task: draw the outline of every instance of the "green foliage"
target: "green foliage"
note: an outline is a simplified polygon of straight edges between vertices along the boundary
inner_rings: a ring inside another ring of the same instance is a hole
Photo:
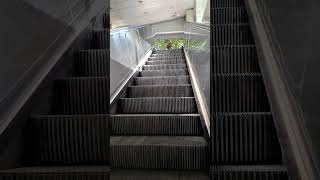
[[[186,43],[186,40],[184,39],[160,39],[156,41],[155,41],[153,45],[153,47],[154,47],[160,50],[167,50],[168,48],[168,44],[170,47],[169,43],[170,45],[171,43],[171,49],[179,49],[183,47]]]
[[[154,47],[160,50],[168,50],[168,44],[171,44],[171,49],[179,49],[183,47],[183,46],[189,49],[200,49],[204,46],[205,46],[207,42],[202,40],[190,40],[189,42],[185,39],[179,38],[181,39],[160,39],[156,41],[153,43],[153,47]]]

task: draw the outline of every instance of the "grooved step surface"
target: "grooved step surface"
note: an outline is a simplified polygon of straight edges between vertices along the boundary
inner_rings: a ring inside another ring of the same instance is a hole
[[[134,78],[134,84],[139,86],[140,85],[178,85],[191,84],[189,77],[190,76],[162,76],[158,77],[140,77]]]
[[[214,61],[213,62],[213,72],[216,73],[259,73],[260,71],[258,59],[255,46],[217,46],[213,48],[213,52],[212,53]]]
[[[75,114],[108,114],[109,110],[108,108],[109,104],[108,96],[110,96],[109,91],[109,83],[108,78],[104,77],[98,78],[69,78],[57,80],[56,85],[56,97],[57,95],[56,102],[56,114],[72,115]]]
[[[132,98],[139,97],[193,97],[193,93],[192,86],[190,85],[186,85],[172,86],[174,85],[168,86],[159,86],[156,85],[152,86],[132,86],[128,87],[128,97],[134,97]]]
[[[164,64],[162,65],[145,65],[141,68],[144,70],[164,70],[175,69],[173,70],[178,69],[187,69],[187,68],[186,64]]]
[[[77,76],[90,77],[105,76],[109,76],[110,74],[109,69],[109,50],[83,50],[85,51],[80,51],[77,55],[75,61],[75,68]]]
[[[182,70],[178,69],[180,70],[161,70],[143,71],[140,72],[140,76],[143,77],[162,76],[184,76],[188,75],[188,73],[187,69],[180,69]]]
[[[207,144],[205,139],[201,137],[189,136],[117,136],[113,136],[111,139],[111,163],[113,168],[137,168],[160,169],[189,170],[195,170],[207,168],[207,164],[205,163],[207,156]]]
[[[277,165],[257,165],[255,166],[211,166],[211,179],[214,180],[236,180],[240,179],[249,180],[288,180],[287,170],[283,166]]]
[[[197,109],[195,99],[190,97],[186,98],[186,97],[181,98],[169,97],[161,97],[159,98],[123,98],[119,100],[121,113],[129,114],[146,113],[165,113],[169,114],[172,113],[176,114],[183,113],[197,113]]]
[[[91,31],[89,35],[90,49],[110,49],[109,44],[110,40],[109,39],[109,35],[110,35],[108,30],[91,30]]]
[[[248,23],[248,19],[246,11],[244,7],[233,8],[229,8],[229,7],[227,8],[214,8],[213,10],[214,24],[235,24]]]
[[[152,115],[144,114],[139,115],[115,115],[111,116],[112,132],[113,135],[179,135],[177,136],[189,135],[200,136],[202,133],[202,129],[200,121],[200,116],[197,114],[178,114],[180,115],[170,114],[167,115],[163,114],[156,114]]]
[[[108,166],[80,166],[78,167],[74,166],[68,167],[64,167],[58,166],[60,167],[27,167],[0,171],[0,179],[3,180],[109,180],[110,171]]]
[[[180,54],[178,53],[183,54],[183,50],[179,49],[180,50],[155,50],[154,49],[153,54]]]
[[[58,165],[78,164],[107,165],[109,160],[109,137],[108,133],[109,129],[108,125],[109,117],[108,115],[84,115],[82,116],[41,116],[31,119],[33,133],[34,133],[33,143],[38,147],[34,153],[35,159],[42,163],[54,163]]]
[[[180,49],[176,49],[178,50],[154,50],[153,53],[156,54],[166,54],[177,53],[181,53],[182,55],[182,50]]]
[[[153,57],[169,57],[167,58],[173,57],[178,58],[178,57],[182,58],[185,56],[183,54],[179,53],[173,53],[169,54],[152,54],[150,55],[151,59]]]
[[[185,60],[183,59],[177,59],[175,60],[160,60],[148,61],[147,60],[146,65],[156,65],[171,64],[181,64],[185,63]]]
[[[105,29],[109,28],[110,24],[110,13],[104,13],[102,20],[103,29],[104,27]]]
[[[116,169],[112,169],[111,173],[110,174],[110,178],[113,180],[210,180],[210,178],[209,173],[205,172],[197,171],[185,171],[155,170],[140,170]]]
[[[271,113],[217,113],[214,117],[211,125],[212,159],[212,163],[215,164],[265,164],[276,164],[281,163],[281,152],[276,133]]]
[[[213,8],[224,7],[243,7],[245,6],[244,1],[245,0],[215,0],[213,1],[212,2],[212,6]]]
[[[249,24],[228,24],[226,25],[219,25],[213,26],[213,46],[217,46],[234,45],[250,45],[254,44],[254,40],[252,34]]]
[[[147,59],[150,61],[162,61],[177,60],[185,60],[184,56],[160,56],[152,57],[152,56]]]
[[[214,109],[214,112],[269,112],[270,110],[268,99],[266,93],[261,74],[217,74],[213,76],[214,82],[214,87],[215,91],[213,97],[215,100],[212,105]]]

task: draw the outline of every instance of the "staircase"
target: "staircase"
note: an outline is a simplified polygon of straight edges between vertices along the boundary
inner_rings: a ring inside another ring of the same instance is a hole
[[[186,59],[182,50],[154,51],[133,81],[133,85],[126,88],[126,96],[117,100],[117,113],[109,116],[109,34],[107,29],[91,30],[88,36],[88,49],[78,51],[74,58],[73,75],[56,79],[53,98],[55,99],[51,113],[44,115],[34,115],[28,121],[28,129],[24,149],[26,149],[22,163],[8,170],[0,170],[0,180],[109,180],[199,180],[288,180],[287,171],[282,162],[282,155],[273,119],[258,62],[257,52],[248,19],[243,0],[216,0],[211,3],[213,14],[213,31],[211,32],[212,52],[211,111],[211,129],[209,142],[205,139],[190,79]],[[113,167],[109,178],[109,167]]]
[[[193,92],[183,51],[179,50],[155,51],[153,52],[139,74],[139,76],[134,78],[134,85],[127,88],[126,97],[118,100],[118,113],[111,116],[111,160],[112,166],[111,179],[117,180],[132,179],[147,180],[151,179],[158,180],[166,179],[170,180],[183,179],[189,180],[196,179],[207,179],[208,177],[205,172],[208,168],[208,145],[203,132],[197,107]]]
[[[108,44],[109,40],[109,31],[105,29],[100,30],[91,30],[85,41],[89,49],[81,50],[75,54],[74,58],[73,67],[74,71],[70,77],[62,77],[56,80],[53,90],[53,98],[55,102],[49,115],[37,115],[30,117],[27,123],[27,131],[23,148],[25,153],[23,154],[22,163],[11,169],[7,170],[0,170],[0,180],[109,180],[109,117],[109,56]],[[103,19],[108,19],[106,14]]]
[[[273,119],[258,62],[257,52],[248,19],[244,3],[244,0],[214,0],[212,5],[213,17],[213,30],[211,33],[213,48],[212,46],[213,63],[212,67],[213,79],[211,86],[213,88],[211,96],[213,100],[212,104],[211,125],[211,178],[217,180],[233,180],[240,179],[263,180],[284,180],[288,179],[286,169],[282,164],[281,150],[279,145],[276,131],[274,125]]]

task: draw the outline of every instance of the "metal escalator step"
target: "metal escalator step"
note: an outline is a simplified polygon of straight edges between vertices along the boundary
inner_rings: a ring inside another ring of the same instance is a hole
[[[260,73],[259,61],[257,56],[257,52],[255,46],[250,46],[244,45],[246,46],[217,46],[213,48],[213,53],[212,51],[213,59],[214,59],[212,68],[214,73]]]
[[[142,69],[145,70],[165,70],[172,69],[176,70],[181,69],[187,69],[187,65],[185,64],[165,64],[161,65],[146,65],[142,66]]]
[[[110,76],[110,70],[109,51],[107,50],[83,50],[78,53],[77,54],[75,61],[75,66],[76,74],[77,76],[88,77]]]
[[[213,26],[213,37],[212,35],[213,41],[213,46],[217,46],[234,45],[250,45],[254,44],[254,40],[252,34],[251,29],[249,24],[229,24],[227,25],[219,25]]]
[[[120,114],[111,116],[111,126],[112,135],[166,135],[189,136],[193,136],[202,135],[202,129],[199,114],[151,114],[153,115],[147,114],[137,114],[139,115],[130,114],[126,115]]]
[[[185,55],[182,53],[170,53],[168,54],[150,54],[150,57],[180,57]]]
[[[158,61],[162,60],[160,61],[173,60],[185,60],[185,57],[183,56],[159,56],[157,57],[149,57],[148,60],[151,61]]]
[[[212,116],[214,116],[211,127],[211,142],[212,158],[211,162],[214,164],[240,164],[244,165],[265,164],[280,164],[282,159],[280,146],[277,137],[276,131],[271,113],[217,113]]]
[[[32,161],[41,164],[48,164],[53,163],[57,165],[88,164],[87,165],[109,165],[109,121],[110,117],[107,115],[92,115],[70,116],[54,116],[38,116],[31,119],[30,122],[32,126],[30,134],[32,133],[34,146],[30,146],[33,152]]]
[[[69,78],[61,79],[57,80],[56,85],[56,97],[55,110],[54,114],[68,115],[87,114],[108,114],[109,110],[108,108],[109,102],[108,98],[109,96],[109,82],[107,77],[81,77],[77,78]]]
[[[191,97],[154,97],[150,98],[122,98],[119,103],[121,112],[118,113],[133,114],[154,113],[165,113],[169,114],[174,113],[172,114],[191,113],[197,113],[197,109],[196,105],[195,98]]]
[[[286,180],[290,179],[288,177],[286,168],[280,165],[265,165],[243,166],[230,166],[226,165],[224,166],[211,166],[211,179],[214,180],[236,180],[240,179],[247,180]]]
[[[82,166],[76,167],[78,166],[60,167],[49,167],[44,166],[42,167],[25,167],[0,171],[0,179],[3,180],[109,180],[110,172],[109,167],[105,166]]]
[[[175,60],[160,60],[148,61],[147,60],[146,65],[157,65],[172,64],[182,64],[186,62],[184,59],[179,59]]]
[[[208,167],[207,160],[206,162],[208,150],[206,139],[202,137],[192,136],[113,136],[111,139],[111,160],[112,168],[128,168],[161,169],[184,170],[202,170]]]
[[[91,30],[91,32],[89,34],[89,48],[92,49],[108,49],[110,48],[109,45],[110,38],[108,37],[110,36],[109,31],[102,29],[98,29],[100,30]]]
[[[215,90],[213,97],[215,99],[212,105],[214,112],[269,112],[270,110],[269,103],[261,74],[215,74],[213,77],[213,86]]]
[[[133,169],[135,170],[129,169],[112,169],[112,170],[110,174],[110,178],[113,180],[210,180],[210,174],[204,171],[184,171],[164,170],[143,170]]]
[[[158,77],[138,77],[134,78],[134,84],[137,85],[176,85],[191,84],[189,76],[162,76]]]
[[[245,0],[215,0],[213,1],[212,2],[212,6],[213,8],[224,7],[243,7],[245,6],[244,1]]]
[[[162,76],[187,76],[188,74],[188,70],[186,69],[179,69],[177,70],[169,69],[167,70],[152,70],[148,71],[150,70],[141,71],[140,74],[141,77],[145,77]]]
[[[106,29],[109,28],[110,28],[110,13],[104,13],[102,19],[102,27]]]
[[[156,54],[163,54],[178,53],[182,53],[183,52],[182,49],[176,49],[174,50],[154,50],[153,53]]]
[[[248,23],[248,18],[246,10],[244,7],[235,7],[237,8],[231,7],[233,8],[227,7],[223,7],[225,8],[214,8],[213,11],[213,15],[214,19],[213,23],[216,24],[233,24]]]
[[[183,50],[181,49],[178,49],[174,50],[155,50],[151,53],[154,54],[176,54],[183,53]]]
[[[167,85],[163,86],[153,85],[152,86],[148,85],[149,86],[132,86],[128,87],[128,92],[127,90],[128,97],[132,98],[143,97],[193,97],[193,93],[192,86],[190,85],[177,85],[179,86],[173,85]]]

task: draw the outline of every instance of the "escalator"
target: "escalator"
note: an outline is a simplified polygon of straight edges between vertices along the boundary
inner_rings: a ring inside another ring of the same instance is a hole
[[[105,180],[109,179],[120,180],[159,180],[205,180],[209,179],[218,180],[288,180],[287,170],[282,161],[282,154],[273,118],[260,69],[257,51],[243,0],[214,0],[212,6],[213,18],[211,36],[211,115],[210,138],[206,137],[202,124],[192,85],[184,51],[180,49],[174,50],[155,50],[136,77],[133,78],[133,83],[125,89],[124,96],[117,99],[115,105],[116,112],[110,116],[109,53],[109,31],[105,29],[91,29],[86,41],[88,48],[77,52],[74,57],[73,70],[69,76],[57,78],[54,84],[53,104],[51,113],[43,115],[33,115],[28,119],[24,147],[23,161],[10,169],[0,171],[0,180],[31,180],[35,179],[62,180]]]
[[[208,144],[203,132],[198,111],[191,84],[187,66],[183,51],[179,49],[177,50],[159,50],[153,52],[137,77],[134,78],[133,85],[128,87],[125,97],[119,99],[117,104],[118,108],[117,113],[111,116],[112,127],[111,146],[111,158],[112,166],[111,179],[117,180],[128,179],[140,179],[144,180],[151,179],[199,179],[207,177],[206,172],[208,168],[207,157],[208,159]]]
[[[26,135],[23,149],[25,149],[22,162],[15,167],[8,170],[0,170],[0,180],[68,180],[72,179],[77,180],[105,180],[109,178],[109,90],[109,31],[105,29],[94,30],[90,30],[85,41],[88,48],[75,53],[73,65],[74,72],[68,77],[62,77],[55,80],[53,97],[54,101],[50,115],[34,115],[29,118],[26,127]],[[106,14],[103,19],[106,20],[107,16]]]
[[[211,33],[212,39],[212,86],[211,95],[212,99],[211,130],[211,171],[212,179],[222,179],[226,180],[241,179],[264,180],[283,180],[288,179],[285,166],[283,167],[281,149],[278,140],[277,134],[260,70],[256,47],[252,34],[245,7],[244,0],[217,0],[212,3],[213,19],[213,29]]]

